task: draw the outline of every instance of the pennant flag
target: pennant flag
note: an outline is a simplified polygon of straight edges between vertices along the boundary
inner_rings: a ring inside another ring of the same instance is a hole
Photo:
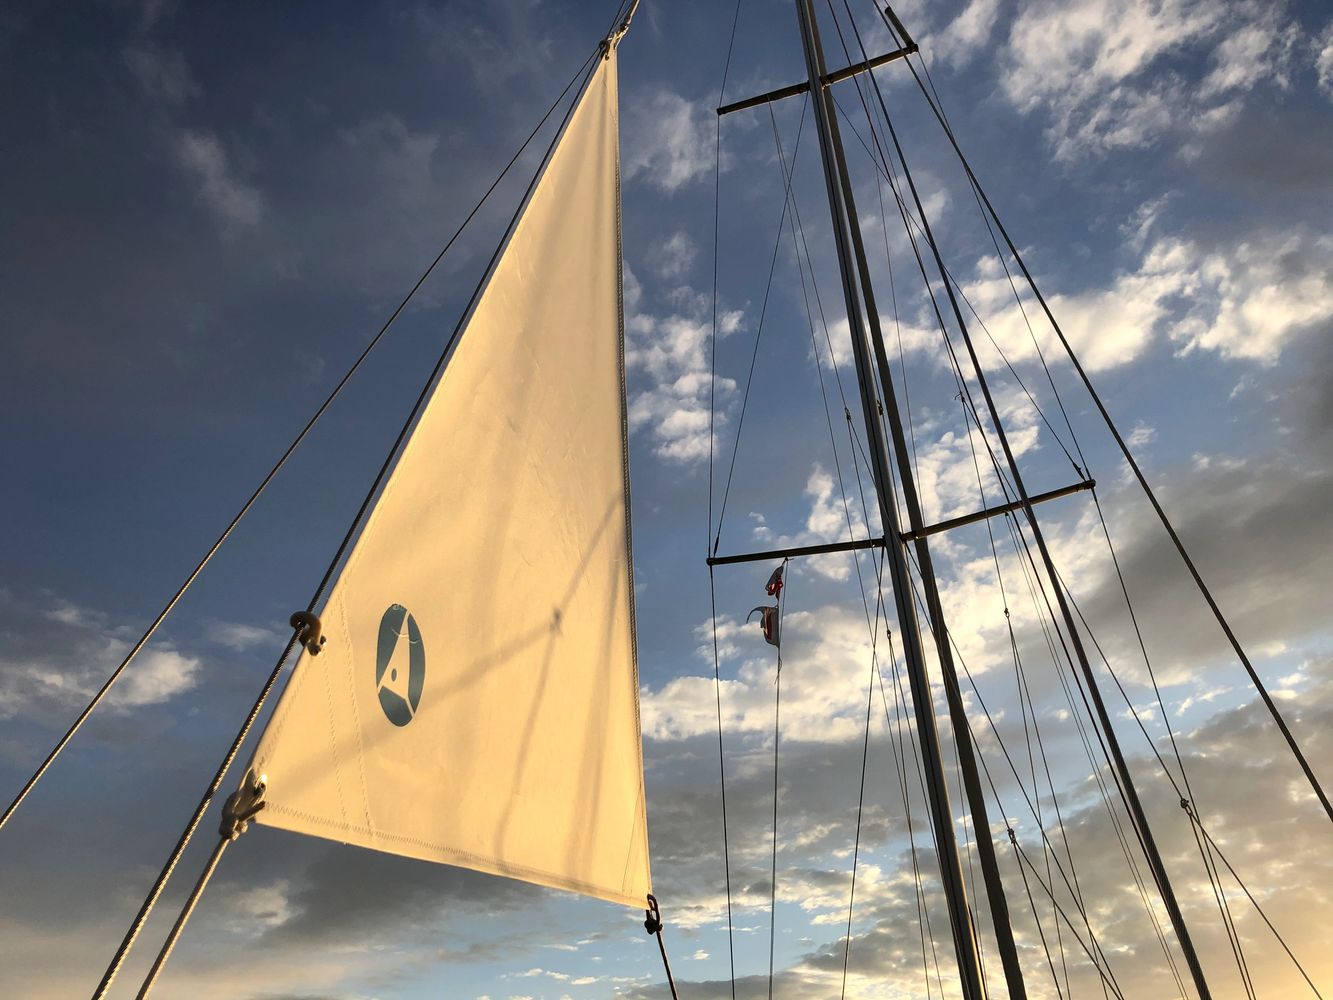
[[[772,573],[765,587],[766,593],[770,596],[775,597],[779,597],[783,586],[783,565],[779,565]]]
[[[750,621],[756,612],[760,613],[760,625],[765,639],[771,646],[780,647],[778,607],[774,606],[757,606],[747,616],[746,622]]]
[[[442,375],[321,612],[327,640],[319,656],[302,655],[256,750],[250,771],[266,785],[259,823],[393,853],[503,875],[639,907],[651,891],[639,724],[629,525],[621,283],[616,57],[613,48],[601,59]]]

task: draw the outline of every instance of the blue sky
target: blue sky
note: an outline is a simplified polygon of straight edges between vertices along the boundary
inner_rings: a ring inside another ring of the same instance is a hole
[[[221,7],[129,0],[78,5],[14,4],[0,14],[2,157],[0,405],[6,487],[0,497],[0,788],[17,788],[395,305],[603,32],[613,4],[537,2]],[[1329,539],[1333,537],[1333,152],[1333,25],[1317,3],[969,0],[895,8],[916,36],[964,149],[1326,785],[1333,781]],[[507,182],[93,721],[0,837],[0,994],[44,998],[90,991],[284,640],[286,615],[306,601],[522,190]],[[732,4],[645,1],[621,50],[622,157],[635,552],[650,835],[675,972],[688,997],[730,996],[707,577],[709,335],[712,317],[715,121]],[[160,995],[203,997],[663,997],[659,962],[634,913],[509,882],[259,829],[232,848],[162,983]],[[864,525],[836,384],[853,385],[812,121],[796,99],[723,120],[720,182],[715,505],[720,506],[762,312],[762,335],[721,535],[721,552],[829,540],[847,532],[838,473]],[[1051,367],[1093,474],[1201,808],[1219,842],[1321,989],[1333,980],[1321,933],[1331,913],[1328,828],[1064,362]],[[855,564],[846,557],[792,564],[787,595],[776,932],[779,995],[824,998],[841,980],[870,648]],[[737,973],[744,996],[766,993],[774,662],[751,624],[769,565],[717,571]],[[967,512],[981,499],[951,377],[888,185],[877,191],[856,89],[842,83],[836,94],[886,329],[903,352],[926,516]],[[1116,845],[1035,614],[1008,595],[1075,858],[1097,907],[1093,927],[1127,996],[1170,996],[1174,984]],[[891,694],[871,727],[848,996],[925,997],[906,811],[895,770]],[[902,64],[877,73],[951,271],[1044,410],[1053,406],[1043,370],[965,182]],[[973,527],[933,545],[952,631],[1006,742],[1024,755],[1023,718],[986,531]],[[1148,729],[1166,753],[1162,723],[1087,494],[1041,509],[1060,566]],[[1124,703],[1111,700],[1218,996],[1244,995],[1189,832]],[[726,100],[802,78],[797,20],[787,0],[743,0]],[[995,387],[1032,490],[1062,486],[1076,474],[1009,374],[994,368]],[[812,332],[789,228],[763,301],[784,199],[773,127],[796,164],[792,187],[827,324]],[[1237,905],[1237,922],[1259,995],[1310,995],[1253,910]],[[1056,996],[1019,875],[1000,826],[995,831],[1032,995]],[[918,787],[907,790],[946,993],[951,959]],[[1040,835],[992,736],[979,740],[1017,834],[1040,855]],[[871,4],[850,5],[873,53],[891,44]],[[1096,991],[1094,973],[1065,936],[1074,992]],[[827,7],[821,6],[830,65],[843,62]],[[1000,547],[1005,585],[1021,589],[1021,567]],[[178,886],[147,936],[164,934]],[[989,731],[966,681],[975,732]],[[820,384],[834,401],[831,446]]]

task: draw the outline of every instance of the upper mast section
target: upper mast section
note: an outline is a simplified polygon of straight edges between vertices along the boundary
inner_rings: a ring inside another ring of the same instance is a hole
[[[632,0],[628,9],[622,21],[607,37],[603,42],[604,58],[609,57],[610,51],[615,48],[627,32],[639,4],[640,0]]]

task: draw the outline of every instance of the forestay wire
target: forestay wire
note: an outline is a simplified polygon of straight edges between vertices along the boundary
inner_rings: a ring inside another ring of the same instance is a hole
[[[1304,753],[1191,557],[1111,415],[1078,358],[1022,256],[976,176],[957,139],[936,102],[927,89],[911,60],[907,58],[906,63],[959,160],[976,195],[980,199],[1051,326],[1057,338],[1157,517],[1276,725],[1327,815],[1333,822],[1333,803],[1316,777]],[[893,38],[899,37],[889,17],[879,12]]]
[[[264,492],[377,346],[525,151],[567,94],[570,87],[588,65],[586,61],[556,100],[546,111],[486,190],[369,342],[206,552],[61,738],[0,816],[0,829],[6,824],[27,796],[119,679]]]
[[[352,541],[439,376],[523,210],[578,103],[577,96],[570,103],[524,193],[507,224],[504,233],[480,278],[373,482],[308,605],[307,612],[313,612]],[[136,939],[260,713],[299,637],[294,634],[271,672],[194,813],[132,923],[94,995],[94,1000],[104,999]],[[139,997],[147,997],[230,839],[223,835],[191,893],[140,990]],[[533,131],[533,136],[563,102],[577,82],[580,94],[595,68],[595,60],[603,50],[601,42],[584,61]],[[612,27],[619,23],[627,2],[621,3]],[[412,291],[421,286],[424,276]],[[531,134],[523,146],[531,142]]]
[[[1174,730],[1170,723],[1168,714],[1157,683],[1151,659],[1144,644],[1142,635],[1138,625],[1137,615],[1134,610],[1133,603],[1128,592],[1110,536],[1100,502],[1094,489],[1093,496],[1099,521],[1120,586],[1131,621],[1152,683],[1153,692],[1159,708],[1163,715],[1163,720],[1166,727],[1172,750],[1181,778],[1185,785],[1184,791],[1179,793],[1183,808],[1190,813],[1191,827],[1202,860],[1204,864],[1213,893],[1223,920],[1224,927],[1227,933],[1228,941],[1237,965],[1247,996],[1254,996],[1254,988],[1241,940],[1225,891],[1221,885],[1220,872],[1215,859],[1216,850],[1198,818],[1197,810],[1191,808],[1190,803],[1195,799],[1190,787],[1188,773],[1186,769],[1178,747]],[[1021,298],[1010,274],[1009,279],[1010,287],[1016,302],[1023,314],[1024,320],[1034,347],[1041,362],[1043,370],[1054,394],[1066,427],[1069,432],[1073,446],[1078,454],[1078,460],[1074,465],[1075,471],[1082,475],[1087,464],[1083,454],[1057,386],[1056,386],[1043,352],[1033,330]],[[1000,356],[1046,424],[1058,441],[1059,437],[1030,393],[1007,358],[986,329],[983,321],[969,301],[969,308],[987,334]],[[1133,710],[1132,704],[1110,665],[1102,653],[1102,658],[1126,702],[1150,746],[1153,750],[1165,772],[1170,775],[1170,770],[1152,742],[1145,729],[1141,720]],[[984,205],[974,189],[974,196],[991,236],[996,252],[1005,268],[1007,276],[1009,274],[1008,265],[1000,248],[993,229],[990,218],[986,214]],[[954,290],[963,298],[962,289],[954,276],[946,273],[946,279],[954,286]],[[942,107],[937,107],[936,112],[945,128],[950,128],[944,116]],[[1162,941],[1168,960],[1172,967],[1172,973],[1178,977],[1173,960],[1168,950],[1165,949],[1165,941]],[[1002,488],[1007,495],[1008,489],[1005,483],[1004,478],[997,467],[996,472]],[[1149,915],[1153,917],[1154,928],[1160,939],[1161,935],[1155,916],[1149,907]],[[1073,599],[1072,593],[1068,595],[1071,604],[1082,620],[1082,615]],[[984,436],[978,416],[973,409],[972,415],[977,424],[978,430]],[[920,230],[920,224],[906,212],[908,224],[915,223]],[[873,160],[874,156],[866,145],[862,138],[861,143]],[[1304,971],[1300,966],[1299,962],[1295,962],[1298,969],[1304,977]],[[923,62],[923,68],[929,80],[929,71]],[[1217,854],[1217,859],[1226,864],[1226,859]],[[1278,934],[1279,943],[1286,949],[1286,945]],[[990,455],[992,463],[996,463],[995,455]],[[895,185],[891,175],[889,179],[891,185]],[[1011,520],[1009,520],[1011,532],[1014,527]],[[1089,633],[1095,645],[1097,639]],[[1075,887],[1077,887],[1077,874],[1075,873]],[[1038,731],[1037,737],[1040,746],[1040,735]],[[934,91],[933,81],[931,81],[931,90]],[[1133,870],[1132,860],[1127,857]],[[963,407],[967,418],[967,407]],[[1066,449],[1066,455],[1073,460]],[[1087,627],[1087,621],[1083,621],[1085,628]],[[1142,893],[1141,882],[1138,889]],[[1136,882],[1139,876],[1135,871]],[[992,537],[992,549],[994,549],[994,542]],[[961,372],[957,376],[961,381]],[[1242,882],[1241,889],[1246,890]],[[1267,923],[1267,917],[1261,914]],[[1057,923],[1057,935],[1060,930]],[[1010,628],[1012,642],[1012,625]],[[1021,664],[1018,669],[1021,675]],[[938,93],[934,99],[938,101]],[[985,505],[983,490],[983,506]],[[900,198],[900,208],[903,207]],[[1015,648],[1015,657],[1018,652]],[[1033,723],[1037,722],[1034,716]],[[1037,818],[1040,826],[1040,817]],[[1045,853],[1045,844],[1042,849]],[[1097,651],[1101,653],[1100,646]],[[1058,798],[1056,802],[1058,810]],[[912,235],[909,230],[909,237]],[[1072,855],[1069,860],[1072,862]],[[1121,837],[1123,847],[1123,837]]]
[[[730,991],[733,1000],[736,996],[734,932],[726,787],[726,776],[721,698],[720,655],[717,626],[716,584],[712,565],[708,567],[710,599],[710,623],[712,638],[716,709],[719,776],[726,899]],[[712,289],[712,328],[710,340],[708,478],[708,517],[705,551],[710,552],[713,544],[714,465],[716,408],[716,352],[718,326],[721,140],[721,115],[716,122]],[[722,103],[732,58],[742,0],[736,1],[719,90],[718,107]]]

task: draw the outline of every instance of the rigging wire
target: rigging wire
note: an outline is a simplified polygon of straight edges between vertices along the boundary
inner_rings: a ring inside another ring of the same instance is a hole
[[[1050,430],[1080,476],[1084,475],[1084,470],[1088,464],[1080,446],[1062,398],[1057,387],[1016,286],[1004,255],[1000,248],[989,218],[986,214],[980,198],[973,187],[973,194],[983,221],[986,226],[999,259],[1004,269],[1013,295],[1025,322],[1031,340],[1070,434],[1072,443],[1079,457],[1077,463],[1066,449],[1043,412],[999,345],[953,275],[946,272],[946,280],[952,281],[958,293],[963,299],[1013,376]],[[1093,494],[1099,519],[1121,586],[1139,644],[1152,681],[1153,689],[1169,735],[1174,753],[1189,795],[1193,798],[1193,793],[1189,789],[1188,777],[1176,743],[1175,733],[1170,723],[1138,623],[1119,564],[1112,545],[1102,509],[1094,488]],[[1195,838],[1227,931],[1229,941],[1248,996],[1253,997],[1253,991],[1243,950],[1226,897],[1216,873],[1210,851],[1196,833]],[[929,75],[929,69],[924,59],[919,56],[936,101],[941,122],[952,138],[952,130],[943,111],[943,105]],[[858,139],[865,146],[864,140],[858,134]],[[992,549],[994,544],[992,536]]]
[[[543,173],[540,167],[532,177],[482,275],[433,367],[352,522],[307,606],[307,612],[313,612],[354,537],[431,391],[435,385],[521,214]],[[94,995],[94,1000],[103,1000],[141,930],[250,731],[297,641],[295,633],[265,683],[203,797],[134,919]],[[542,158],[543,166],[548,162],[578,104],[577,96],[571,103]],[[584,63],[575,79],[581,78],[577,92],[581,94],[596,67],[596,57],[602,50],[601,43]],[[163,947],[160,958],[163,963],[190,914],[184,910]],[[214,866],[222,851],[219,847],[214,853]],[[200,893],[207,879],[203,877],[197,888]],[[570,89],[568,85],[562,93],[561,102]],[[144,990],[152,987],[145,981]]]
[[[916,736],[905,701],[907,697],[902,680],[891,629],[887,631],[890,661],[893,669],[894,719],[896,726],[896,746],[891,742],[895,764],[901,775],[901,787],[908,830],[910,855],[918,913],[923,972],[927,991],[927,1000],[931,1000],[929,971],[926,948],[928,934],[930,955],[934,965],[937,987],[942,998],[944,993],[936,943],[921,875],[912,819],[910,789],[907,773],[907,744],[912,746],[919,786],[923,797],[927,794],[916,743]],[[887,725],[889,721],[888,706],[884,691],[882,671],[878,677],[878,685]],[[906,727],[908,739],[903,740]]]
[[[718,516],[716,535],[713,540],[711,554],[716,555],[732,483],[756,365],[769,304],[779,251],[782,243],[790,199],[789,194],[805,118],[805,108],[809,105],[804,105],[793,148],[793,171],[785,173],[783,206],[776,232],[767,280],[763,297],[737,425],[737,430]],[[776,136],[776,121],[774,127]]]
[[[855,833],[853,851],[853,859],[849,893],[847,927],[844,940],[844,956],[840,994],[840,998],[845,998],[850,955],[857,873],[858,869],[860,838],[862,826],[870,734],[871,714],[873,705],[874,681],[877,671],[877,665],[872,657],[867,692],[866,713]]]
[[[716,584],[713,567],[709,564],[710,622],[712,637],[716,708],[724,870],[727,908],[727,935],[731,1000],[736,999],[735,952],[725,762],[721,697],[720,656],[717,629]],[[721,115],[716,121],[712,281],[712,327],[710,341],[708,489],[708,521],[705,539],[705,553],[710,551],[713,535],[716,398],[716,350],[718,331],[721,149]],[[722,104],[733,54],[742,0],[736,0],[719,90],[718,107]]]
[[[1105,652],[1097,640],[1076,600],[1063,580],[1059,582],[1068,595],[1071,604],[1088,634],[1126,704],[1148,743],[1164,773],[1172,784],[1181,804],[1181,808],[1188,814],[1191,824],[1197,826],[1201,835],[1206,839],[1208,848],[1227,866],[1244,891],[1244,886],[1215,840],[1208,833],[1187,794],[1175,781],[1155,744],[1149,736],[1118,677],[1111,668]],[[1246,894],[1303,975],[1305,970],[1286,945],[1254,897],[1246,890]]]
[[[1080,464],[1082,456],[1074,439],[1075,452],[1080,454],[1080,461],[1076,461],[1065,444],[1062,437],[1017,371],[1007,355],[997,342],[959,281],[946,264],[944,271],[955,293],[977,320],[994,348],[1060,449],[1066,456],[1075,470],[1082,478],[1085,466]],[[888,182],[896,197],[900,211],[903,215],[909,238],[915,247],[916,239],[912,234],[912,230],[925,237],[920,221],[902,198],[891,162],[879,144],[878,137],[872,125],[871,132],[877,150],[873,152],[843,106],[835,98],[834,103],[843,119],[871,160],[878,174]],[[933,288],[928,277],[925,279],[934,304]],[[880,160],[889,164],[887,173]],[[943,324],[942,313],[936,317]],[[935,311],[939,314],[939,305],[935,303]]]
[[[793,195],[789,226],[792,234],[812,348],[831,445],[836,477],[849,535],[855,537],[856,531],[848,502],[836,441],[833,436],[832,421],[809,297],[813,288],[830,361],[848,425],[849,440],[864,524],[868,524],[869,511],[857,456],[859,445],[837,363],[837,353],[832,343],[797,203]],[[921,882],[909,794],[906,790],[906,771],[897,749],[891,743],[895,764],[895,774],[900,774],[913,871],[924,979],[928,1000],[932,996],[927,958],[927,933],[930,940],[930,954],[935,956],[936,979],[942,989],[934,936]],[[885,563],[883,558],[871,560],[876,569],[877,591],[874,625],[870,620],[870,611],[858,552],[852,552],[853,559],[872,642],[872,664],[884,701],[883,682],[875,651],[879,617],[884,611],[882,579]],[[855,845],[849,906],[848,936],[845,943],[842,987],[844,994],[849,960],[851,922],[854,910],[855,884],[859,846]],[[779,157],[785,173],[785,156],[778,136],[777,140]],[[892,735],[893,730],[885,700],[885,716]],[[858,806],[857,845],[859,841],[861,810]],[[810,271],[811,284],[807,288],[805,276],[807,266]],[[924,793],[924,780],[918,760],[918,773]],[[898,740],[902,743],[901,720],[899,716]],[[888,634],[892,645],[892,631]]]
[[[527,148],[595,56],[595,51],[575,73],[557,98],[543,115],[445,244],[328,395],[264,477],[246,501],[104,683],[0,816],[1,830],[125,671],[270,484],[382,339]]]
[[[1197,813],[1199,809],[1165,704],[1120,564],[1095,487],[1092,494],[1100,525],[1141,653],[1148,672],[1155,698],[1185,790],[1183,797],[1188,797]],[[1242,942],[1221,882],[1211,850],[1191,822],[1191,831],[1206,869],[1212,890],[1219,909],[1241,980],[1249,1000],[1255,1000],[1254,990]],[[1131,714],[1138,715],[1131,704]],[[1108,660],[1107,669],[1114,674]],[[1127,700],[1129,696],[1121,689]]]
[[[775,683],[774,743],[773,760],[772,845],[770,880],[770,939],[768,977],[768,999],[772,1000],[773,989],[776,930],[776,875],[778,840],[779,769],[780,723],[782,657],[781,639],[789,582],[786,573],[790,560],[785,558],[781,565],[784,584],[778,593],[777,632],[779,643],[776,648],[777,660]]]
[[[1032,326],[1031,320],[1017,288],[1005,254],[1000,249],[996,234],[975,187],[969,185],[999,260],[1005,272],[1007,280],[1051,389],[1079,458],[1078,464],[1088,470],[1088,465],[1080,446],[1069,415],[1046,359],[1045,354]],[[940,121],[952,137],[952,131],[939,94],[930,75],[928,64],[918,49],[917,55],[939,112]],[[890,33],[896,36],[896,32],[890,24]],[[906,59],[911,69],[910,53]]]
[[[1183,997],[1187,992],[1157,915],[1149,899],[1145,881],[1132,853],[1122,823],[1113,805],[1110,793],[1102,774],[1102,765],[1096,759],[1081,715],[1078,710],[1061,664],[1061,658],[1051,631],[1055,623],[1042,614],[1037,595],[1037,590],[1026,563],[1022,559],[1014,521],[1011,515],[1006,515],[1005,520],[1028,594],[1067,705],[1102,803],[1106,811],[1142,905],[1149,918],[1179,993]]]
[[[1056,596],[1081,668],[1087,674],[1088,686],[1113,754],[1117,771],[1123,772],[1122,792],[1131,808],[1141,838],[1198,991],[1207,1000],[1209,988],[1167,873],[1145,815],[1135,786],[1114,733],[1079,635],[1061,589],[1057,585]],[[919,193],[908,168],[898,138],[883,102],[883,96],[874,80],[876,93],[882,106],[890,136],[924,229],[927,243],[941,274],[947,296],[997,435],[1035,541],[1047,571],[1054,581],[1056,573],[1048,547],[1023,484],[1017,463],[956,297],[945,273],[941,254],[924,213]]]
[[[733,1000],[735,996],[734,939],[734,920],[732,910],[732,899],[728,816],[726,792],[726,780],[721,698],[720,655],[717,633],[716,588],[713,567],[709,565],[710,609],[710,619],[712,635],[718,742],[718,752],[724,856],[724,870],[726,889],[729,957],[731,965],[731,980]]]
[[[906,696],[893,643],[892,629],[886,629],[894,679],[894,717],[890,719],[882,672],[877,669],[876,675],[887,726],[891,736],[890,747],[902,797],[907,828],[921,951],[923,976],[927,999],[931,998],[930,967],[926,942],[929,936],[929,957],[933,960],[937,986],[942,996],[944,991],[936,944],[918,858],[911,804],[911,794],[907,776],[907,749],[903,734]],[[876,192],[879,203],[901,375],[907,415],[913,474],[920,479],[919,463],[899,311],[881,189],[876,184]],[[844,397],[844,407],[854,464],[858,451],[869,467],[869,461],[860,442]],[[923,798],[927,793],[915,733],[909,720],[907,727],[912,745],[918,782]],[[858,465],[856,469],[863,511],[867,508]],[[830,340],[829,349],[832,358],[833,350]]]
[[[984,716],[1011,772],[1014,776],[1020,793],[1034,817],[1038,814],[1036,806],[1028,795],[1016,763],[1013,759],[977,686],[974,678],[964,660],[955,640],[950,635],[950,641],[958,662],[962,667]],[[1103,952],[1089,926],[1092,949],[1090,952],[1071,924],[1071,929],[1091,958],[1094,952],[1101,957],[1099,962],[1095,957],[1093,960],[1099,972],[1109,984],[1115,984],[1115,978]],[[1061,864],[1057,852],[1051,851],[1057,868],[1077,908],[1083,906],[1070,881],[1070,876]],[[994,781],[990,774],[984,754],[978,753],[978,758],[992,790],[992,795],[1004,815],[1010,815],[998,795]],[[1038,882],[1059,910],[1052,887],[1047,887],[1037,874]],[[924,611],[924,603],[914,584],[913,588],[916,606]],[[1043,839],[1049,843],[1049,834],[1040,826],[1038,831]],[[1086,913],[1080,913],[1086,925],[1088,923]],[[1114,991],[1118,992],[1118,987],[1113,987]],[[1100,967],[1105,964],[1105,971]]]
[[[908,235],[911,240],[913,244],[913,248],[917,256],[918,266],[922,268],[923,274],[924,278],[924,270],[923,263],[920,258],[919,249],[915,245],[915,239],[909,229]],[[937,304],[935,308],[937,318],[939,321],[942,328],[943,324],[942,318],[939,313],[938,306]],[[900,209],[906,209],[901,200],[901,196],[896,190],[895,193],[898,197]],[[1003,481],[1003,475],[997,468],[997,476],[998,474]],[[1040,411],[1040,408],[1033,399],[1034,406]],[[1052,432],[1058,439],[1058,432],[1055,432],[1052,427]],[[927,278],[927,288],[929,288],[929,282]],[[890,177],[891,186],[894,183]],[[1048,427],[1049,425],[1049,421],[1047,421]],[[862,140],[863,144],[864,146],[864,140]],[[1058,922],[1057,924],[1057,931],[1058,929]],[[1076,469],[1078,467],[1075,465]],[[933,301],[933,294],[932,299]],[[956,358],[955,363],[956,365]],[[1066,452],[1067,455],[1067,449]]]
[[[999,588],[1014,667],[1017,690],[1036,808],[1038,826],[1045,830],[1045,822],[1041,812],[1041,798],[1028,726],[1028,713],[1031,708],[1032,728],[1036,735],[1047,777],[1049,790],[1060,821],[1059,825],[1076,890],[1079,884],[1077,872],[1059,808],[1059,803],[1046,761],[1045,749],[1037,723],[1035,705],[1031,704],[1030,692],[1025,700],[1026,680],[1010,612],[1008,596],[990,518],[984,522]],[[1039,914],[1033,901],[1024,875],[1025,887],[1052,974],[1057,994],[1072,993],[1060,922],[1055,920],[1055,933],[1065,984],[1063,993],[1056,977]],[[968,410],[960,391],[958,397],[963,416],[981,509],[987,509],[988,503],[979,460],[976,453],[976,442],[971,433]],[[1048,843],[1043,839],[1042,847],[1047,879],[1053,883]],[[955,365],[952,373],[961,384],[961,372]],[[1091,926],[1087,926],[1089,937],[1093,936]],[[979,426],[978,431],[984,441],[984,434]],[[1077,898],[1082,902],[1081,893]]]
[[[849,433],[854,434],[835,352],[831,340],[796,198],[787,183],[787,197],[792,205],[788,220],[812,345],[812,357],[815,365],[838,486],[850,538],[856,534],[847,496],[830,409],[809,295],[813,287],[829,352],[830,363],[849,425]],[[884,559],[871,557],[876,573],[876,609],[872,623],[858,551],[852,553],[871,641],[871,676],[877,676],[879,671],[876,648],[880,616],[884,612],[883,593]],[[867,717],[866,742],[864,749],[848,908],[848,927],[844,950],[844,963],[841,990],[844,997],[848,970],[863,807],[869,733],[869,717]],[[780,134],[770,105],[770,117],[780,165],[785,178],[789,176]],[[863,486],[853,447],[853,463],[861,500],[863,521],[868,524],[868,513]],[[806,283],[806,267],[810,269],[810,287]],[[924,926],[922,932],[923,963],[925,955]],[[795,169],[795,148],[790,173]],[[867,697],[873,696],[873,681]],[[926,984],[929,997],[928,969]],[[913,840],[913,857],[915,861],[915,846]]]
[[[1333,804],[1315,775],[1305,755],[1201,575],[1101,398],[1084,369],[1022,256],[976,176],[940,109],[927,91],[909,57],[906,62],[930,108],[941,125],[976,194],[981,200],[1052,327],[1061,345],[1158,518],[1246,672],[1329,818],[1333,822]],[[888,30],[898,37],[888,17],[884,17]]]

